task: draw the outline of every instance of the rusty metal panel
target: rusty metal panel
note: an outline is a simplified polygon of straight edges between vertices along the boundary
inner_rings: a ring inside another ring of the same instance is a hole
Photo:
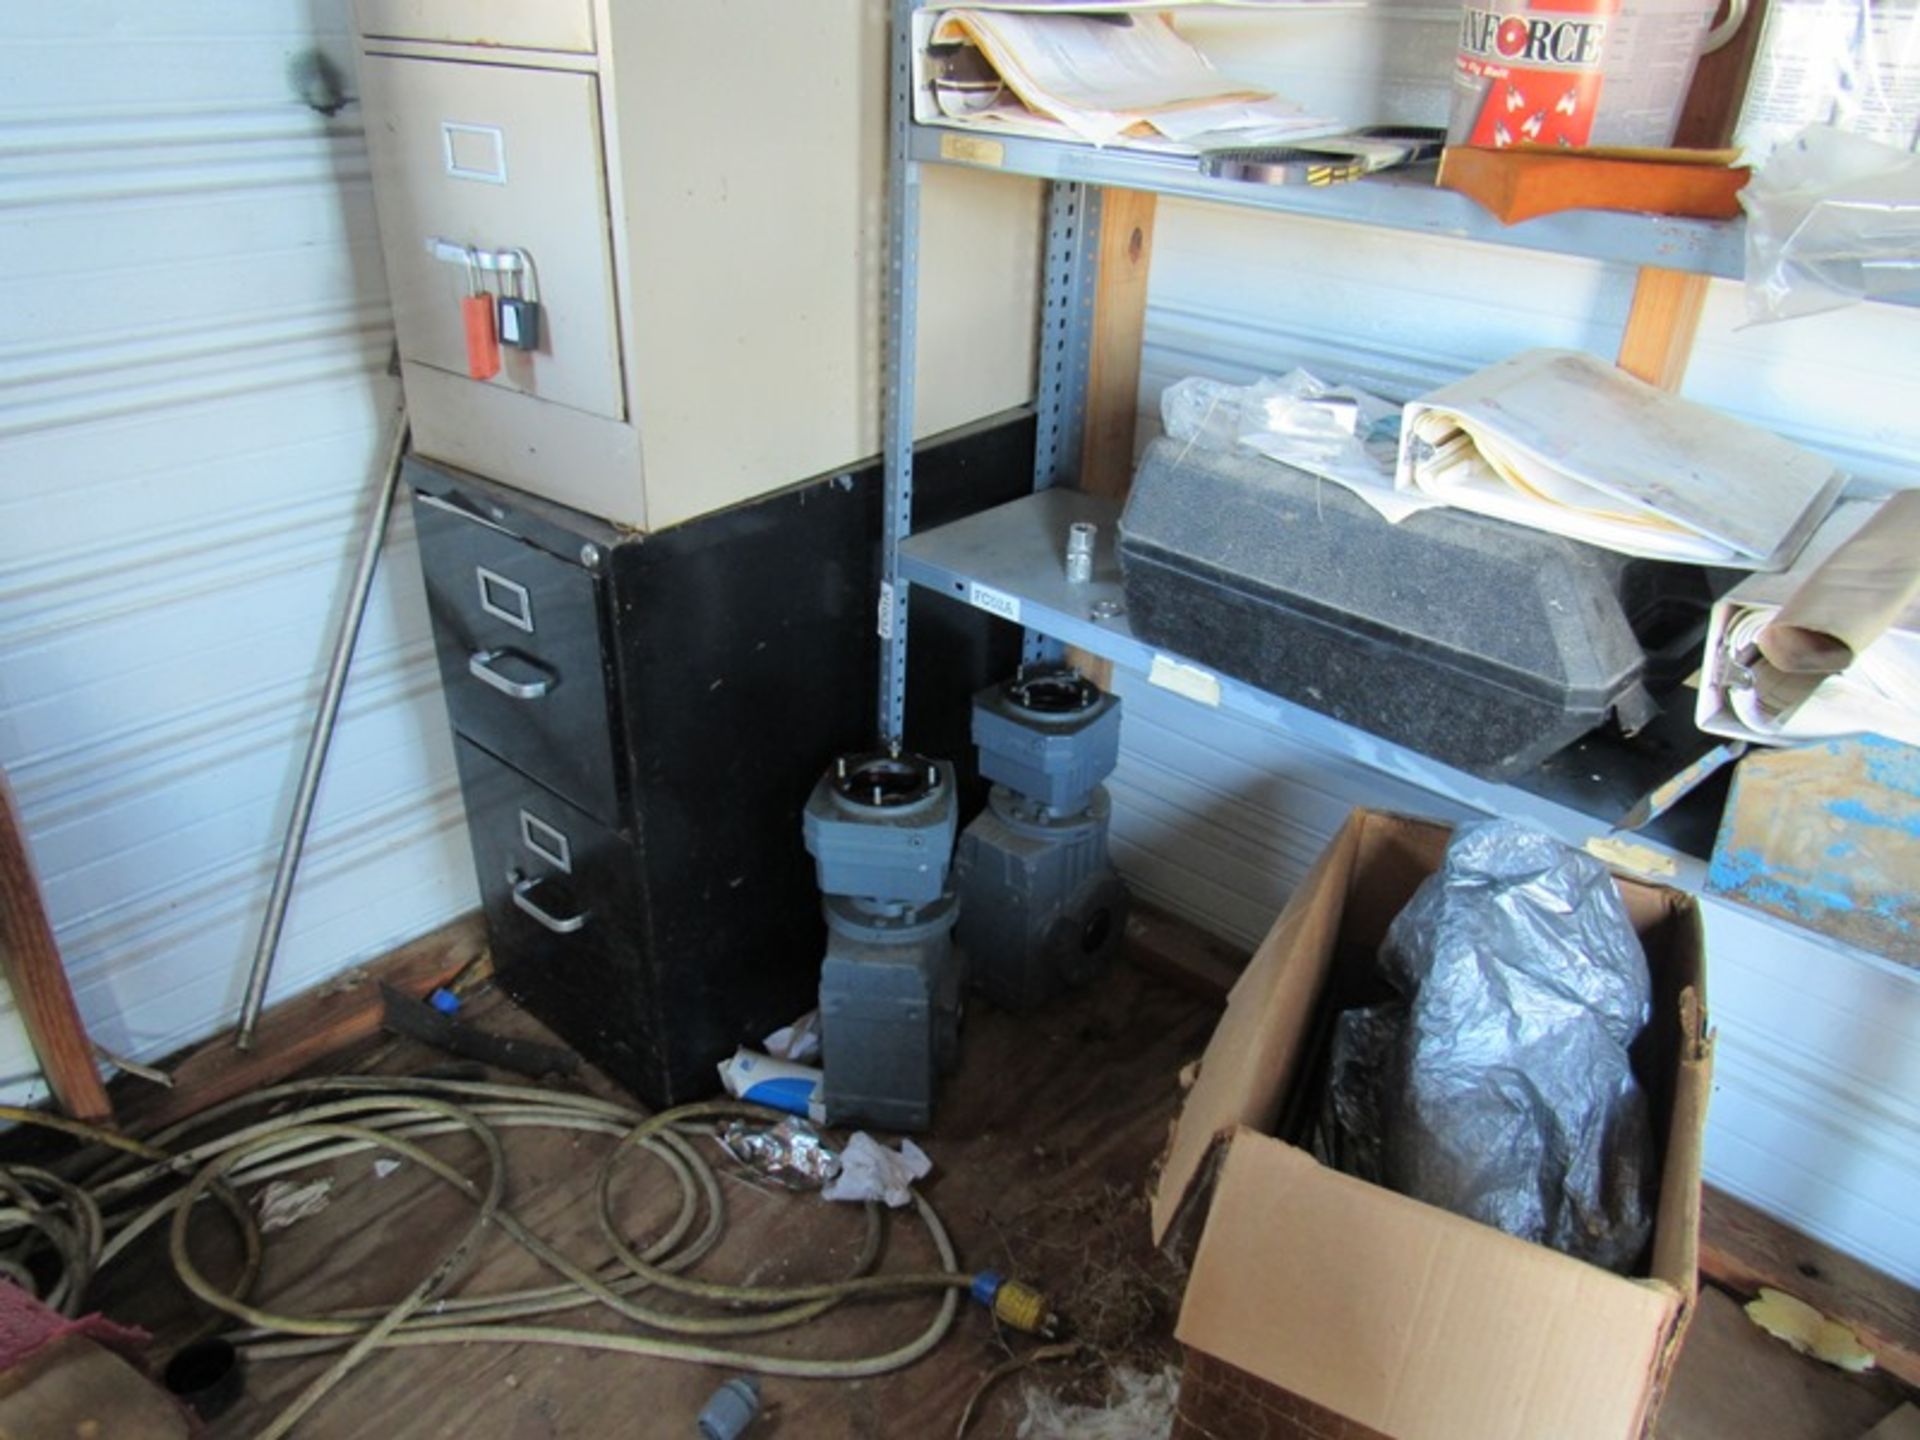
[[[1905,964],[1920,968],[1920,750],[1874,736],[1751,754],[1741,763],[1710,866],[1707,890]]]

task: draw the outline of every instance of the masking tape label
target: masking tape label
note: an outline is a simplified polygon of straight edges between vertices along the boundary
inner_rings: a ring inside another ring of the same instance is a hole
[[[948,132],[941,135],[940,151],[942,160],[956,161],[999,168],[1004,165],[1004,146],[1000,141],[969,135]]]
[[[895,612],[895,595],[893,583],[883,580],[880,587],[878,611],[878,634],[881,639],[888,640],[893,639]]]
[[[1672,857],[1650,847],[1615,836],[1594,836],[1586,840],[1583,849],[1610,866],[1655,878],[1672,879],[1677,875],[1678,865]]]
[[[1021,606],[1019,598],[970,581],[967,599],[972,606],[1009,621],[1018,622],[1021,617]]]
[[[1155,654],[1148,675],[1150,683],[1203,704],[1218,707],[1222,699],[1221,681],[1211,672],[1162,654]]]

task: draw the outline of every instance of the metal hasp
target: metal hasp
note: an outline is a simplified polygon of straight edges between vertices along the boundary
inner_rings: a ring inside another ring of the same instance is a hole
[[[336,634],[320,699],[247,982],[235,1042],[237,1049],[251,1050],[315,800],[358,635],[385,537],[411,430],[402,405],[368,521],[346,605]]]
[[[1102,782],[1117,765],[1121,702],[1064,664],[1024,667],[1012,681],[983,690],[973,700],[973,733],[982,774],[994,782],[987,807],[961,835],[954,871],[961,901],[960,944],[971,959],[971,983],[996,1003],[1008,1009],[1029,1009],[1104,972],[1122,945],[1129,894],[1110,863],[1108,844],[1111,802]]]
[[[868,1123],[898,1130],[923,1130],[930,1124],[937,1077],[957,1063],[963,960],[952,939],[959,903],[947,884],[958,817],[954,767],[900,751],[897,746],[882,752],[841,756],[816,785],[803,812],[803,837],[816,866],[829,935],[819,988],[824,1074],[822,1097],[828,1124]]]

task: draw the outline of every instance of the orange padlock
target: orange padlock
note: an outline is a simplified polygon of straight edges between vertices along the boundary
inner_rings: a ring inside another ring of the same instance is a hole
[[[501,356],[496,323],[495,297],[481,282],[473,254],[469,250],[467,258],[470,293],[460,301],[464,328],[469,376],[477,380],[490,379],[501,370]]]

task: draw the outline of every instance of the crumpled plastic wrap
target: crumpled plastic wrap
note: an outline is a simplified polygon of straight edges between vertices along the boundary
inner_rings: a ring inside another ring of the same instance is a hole
[[[1650,1015],[1647,961],[1610,874],[1599,862],[1520,822],[1485,821],[1459,827],[1441,870],[1424,882],[1388,931],[1378,962],[1397,998],[1340,1015],[1314,1146],[1323,1162],[1403,1193],[1624,1274],[1636,1265],[1651,1235],[1651,1190],[1656,1162],[1647,1102],[1632,1072],[1628,1051]]]
[[[1163,428],[1170,437],[1202,450],[1229,451],[1240,446],[1348,487],[1393,522],[1436,502],[1395,491],[1393,483],[1398,448],[1401,407],[1357,387],[1330,384],[1298,368],[1281,378],[1263,377],[1243,387],[1205,377],[1187,377],[1165,388],[1161,400]]]
[[[1774,321],[1835,309],[1862,300],[1920,295],[1920,154],[1830,127],[1814,125],[1775,151],[1739,195],[1747,215],[1745,281],[1746,308],[1750,323]]]

